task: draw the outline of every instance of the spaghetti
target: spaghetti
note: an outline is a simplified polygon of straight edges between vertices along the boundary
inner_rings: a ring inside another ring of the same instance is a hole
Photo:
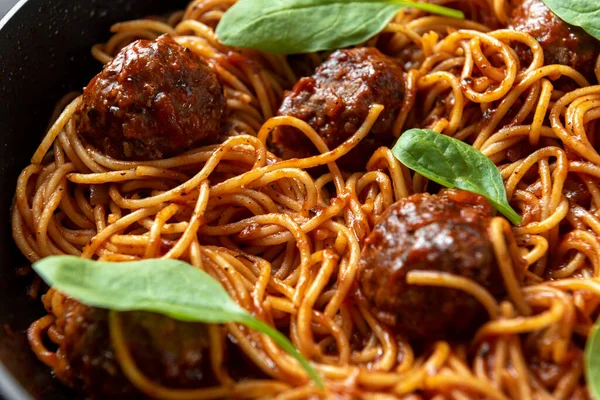
[[[346,396],[405,398],[418,394],[428,398],[555,399],[586,398],[582,349],[600,305],[600,155],[596,152],[600,90],[572,67],[546,64],[540,43],[526,33],[501,28],[508,20],[505,1],[442,2],[464,8],[471,19],[456,20],[412,10],[400,11],[383,32],[368,43],[413,65],[405,79],[407,101],[393,128],[396,136],[409,127],[425,127],[470,143],[499,166],[510,202],[520,210],[524,223],[513,228],[501,217],[493,218],[489,232],[508,294],[500,303],[482,287],[467,279],[436,272],[411,272],[407,277],[409,284],[451,287],[468,292],[483,304],[490,318],[467,344],[442,341],[424,349],[389,331],[361,300],[350,301],[364,239],[387,208],[396,201],[427,189],[428,181],[400,164],[386,147],[374,152],[364,172],[346,174],[335,162],[367,135],[383,109],[374,103],[357,133],[332,150],[307,123],[289,116],[274,117],[285,90],[298,81],[295,71],[321,64],[321,53],[294,58],[239,49],[235,56],[215,38],[214,28],[233,0],[194,0],[186,9],[161,18],[124,22],[112,26],[113,37],[93,47],[92,55],[107,64],[123,46],[139,38],[154,39],[165,33],[204,59],[223,83],[227,107],[228,138],[221,144],[198,148],[171,158],[153,161],[121,161],[108,157],[82,141],[75,130],[81,96],[70,94],[59,104],[50,129],[18,181],[12,219],[14,240],[30,262],[61,253],[116,262],[154,257],[183,259],[214,276],[238,304],[284,331],[326,380],[326,390],[315,387],[295,361],[265,336],[235,324],[210,327],[211,366],[219,384],[205,389],[172,389],[148,380],[135,364],[126,345],[118,312],[110,313],[110,339],[123,374],[142,394],[159,399],[260,398],[295,399]],[[36,356],[61,376],[67,366],[60,351],[51,350],[64,339],[56,324],[67,297],[51,288],[42,298],[49,314],[32,324],[28,336]],[[302,132],[322,154],[283,162],[268,151],[269,136],[276,126],[292,126]],[[226,359],[225,335],[232,337],[245,356],[264,373],[264,378],[235,380],[222,360]],[[513,263],[521,256],[527,264],[524,284],[514,278]],[[526,47],[532,55],[527,66],[517,57],[516,47]],[[324,165],[329,171],[314,177],[305,170]],[[41,285],[36,277],[30,295],[37,297]],[[508,239],[512,228],[517,243]]]

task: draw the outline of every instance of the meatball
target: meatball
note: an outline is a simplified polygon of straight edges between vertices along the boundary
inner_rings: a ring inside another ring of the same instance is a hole
[[[593,77],[594,64],[599,48],[597,40],[578,27],[572,26],[562,20],[555,14],[540,0],[513,0],[513,10],[509,22],[509,27],[518,31],[530,34],[540,43],[544,51],[545,64],[559,64],[571,66],[587,77]],[[524,52],[530,50],[518,49],[522,57]]]
[[[188,49],[181,46],[168,36],[163,36],[154,41],[140,40],[127,46],[92,79],[84,91],[78,133],[96,148],[117,159],[136,160],[152,160],[174,155],[201,143],[216,143],[221,132],[221,121],[225,106],[223,89],[215,74]]]
[[[279,115],[295,117],[305,121],[314,128],[330,149],[335,148],[355,133],[367,117],[370,106],[376,103],[385,107],[368,136],[354,149],[339,161],[342,168],[349,170],[362,170],[373,152],[379,147],[392,145],[394,140],[393,125],[402,105],[404,90],[404,72],[395,60],[384,55],[374,48],[356,48],[336,51],[318,68],[313,76],[300,79],[291,91],[287,92],[278,113]],[[316,150],[310,141],[295,128],[284,126],[276,129],[273,135],[274,152],[285,159],[305,157],[316,154]]]
[[[382,216],[366,240],[359,263],[359,290],[373,308],[379,320],[393,327],[397,332],[416,340],[428,340],[440,338],[459,338],[472,333],[486,317],[486,311],[475,298],[461,290],[430,286],[408,285],[405,279],[407,273],[413,270],[440,271],[471,279],[489,290],[492,295],[500,297],[505,294],[503,279],[496,263],[492,245],[487,230],[493,209],[484,197],[460,190],[445,190],[438,195],[416,194],[393,204]]]
[[[146,377],[157,383],[174,388],[187,388],[204,387],[215,383],[209,357],[209,343],[207,326],[203,324],[178,322],[162,315],[146,312],[126,312],[119,315],[125,340],[136,365]],[[68,365],[66,369],[58,372],[58,377],[71,386],[84,390],[101,398],[132,398],[143,397],[123,374],[116,359],[109,335],[108,311],[84,305],[68,298],[63,312],[57,320],[57,326],[65,334],[59,350],[64,356]]]

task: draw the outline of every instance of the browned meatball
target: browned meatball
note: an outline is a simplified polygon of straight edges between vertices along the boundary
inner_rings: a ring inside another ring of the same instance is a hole
[[[366,239],[359,264],[359,289],[382,322],[392,325],[396,331],[413,339],[424,340],[459,337],[469,334],[483,321],[487,313],[477,300],[463,291],[443,287],[408,285],[405,280],[407,273],[413,270],[440,271],[471,279],[486,288],[495,296],[502,296],[505,292],[502,277],[495,260],[493,249],[487,230],[492,211],[490,204],[482,196],[459,190],[445,190],[440,195],[416,194],[393,204],[383,215],[371,234]]]
[[[392,130],[396,118],[401,108],[404,90],[404,73],[397,62],[381,53],[376,48],[357,48],[336,51],[318,68],[313,76],[303,78],[287,93],[279,110],[279,115],[293,116],[308,122],[318,133],[331,150],[335,148],[355,133],[367,117],[371,105],[376,103],[384,105],[384,109],[368,136],[352,151],[339,161],[343,169],[352,170],[364,169],[366,162],[377,148],[393,144],[394,138]],[[299,131],[290,127],[280,127],[273,134],[273,143],[276,153],[285,159],[311,156],[317,152],[311,142]]]
[[[552,12],[541,0],[512,0],[512,13],[508,26],[518,31],[530,34],[539,42],[544,51],[545,64],[559,64],[571,66],[589,78],[593,76],[594,63],[599,49],[598,42],[581,28],[569,25]]]
[[[221,131],[221,119],[225,106],[223,91],[215,73],[206,66],[189,50],[179,45],[170,37],[164,36],[153,41],[139,40],[127,46],[92,79],[84,91],[78,133],[104,153],[119,159],[144,160],[158,159],[174,155],[201,143],[215,143]]]
[[[187,323],[175,321],[162,315],[146,312],[130,312],[119,314],[124,338],[136,365],[146,377],[157,383],[174,388],[191,388],[208,386],[215,383],[209,358],[209,344],[207,326],[200,323]],[[108,311],[87,306],[68,298],[63,314],[57,319],[57,325],[64,333],[64,340],[60,346],[60,351],[65,357],[69,367],[63,371],[57,371],[60,378],[71,386],[81,389],[99,398],[132,398],[143,397],[133,386],[124,375],[115,357],[109,334]]]

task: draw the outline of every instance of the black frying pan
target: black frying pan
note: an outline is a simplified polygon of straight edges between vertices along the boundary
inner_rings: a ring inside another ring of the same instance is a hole
[[[71,90],[80,90],[102,67],[90,56],[90,46],[107,38],[110,25],[116,22],[185,7],[186,0],[165,1],[151,0],[21,0],[0,23],[0,258],[0,388],[0,392],[7,400],[38,399],[71,399],[75,396],[53,379],[48,370],[30,352],[24,333],[30,322],[43,314],[40,301],[27,299],[26,288],[30,278],[16,278],[15,270],[26,263],[14,244],[11,236],[9,211],[18,174],[27,164],[42,136],[55,103],[64,94]]]

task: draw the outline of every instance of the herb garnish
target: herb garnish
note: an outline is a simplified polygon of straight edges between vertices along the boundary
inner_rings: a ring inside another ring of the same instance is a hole
[[[72,256],[50,256],[33,264],[33,268],[49,285],[87,305],[119,311],[130,311],[141,310],[159,313],[180,321],[214,323],[227,323],[234,322],[244,324],[250,328],[268,335],[283,349],[296,359],[306,371],[309,376],[320,388],[324,385],[317,373],[285,336],[269,325],[251,315],[232,300],[222,286],[208,274],[182,261],[167,259],[152,259],[119,263],[95,261]]]
[[[225,45],[261,50],[266,52],[286,54],[302,53],[343,48],[364,42],[384,29],[400,9],[413,8],[437,14],[458,18],[465,18],[462,12],[437,5],[406,0],[239,0],[224,14],[216,29],[217,38]]]
[[[542,0],[550,10],[567,23],[583,28],[590,35],[600,40],[600,2],[597,0]]]
[[[410,129],[402,134],[393,148],[392,152],[396,158],[409,168],[434,181],[448,188],[458,188],[482,195],[487,198],[494,207],[508,218],[513,224],[517,225],[521,223],[522,219],[511,207],[507,202],[506,192],[500,172],[490,159],[469,145],[461,141],[427,129]]]
[[[600,400],[600,327],[599,320],[592,329],[588,337],[585,349],[584,360],[586,381],[588,385],[591,396],[596,400]]]

